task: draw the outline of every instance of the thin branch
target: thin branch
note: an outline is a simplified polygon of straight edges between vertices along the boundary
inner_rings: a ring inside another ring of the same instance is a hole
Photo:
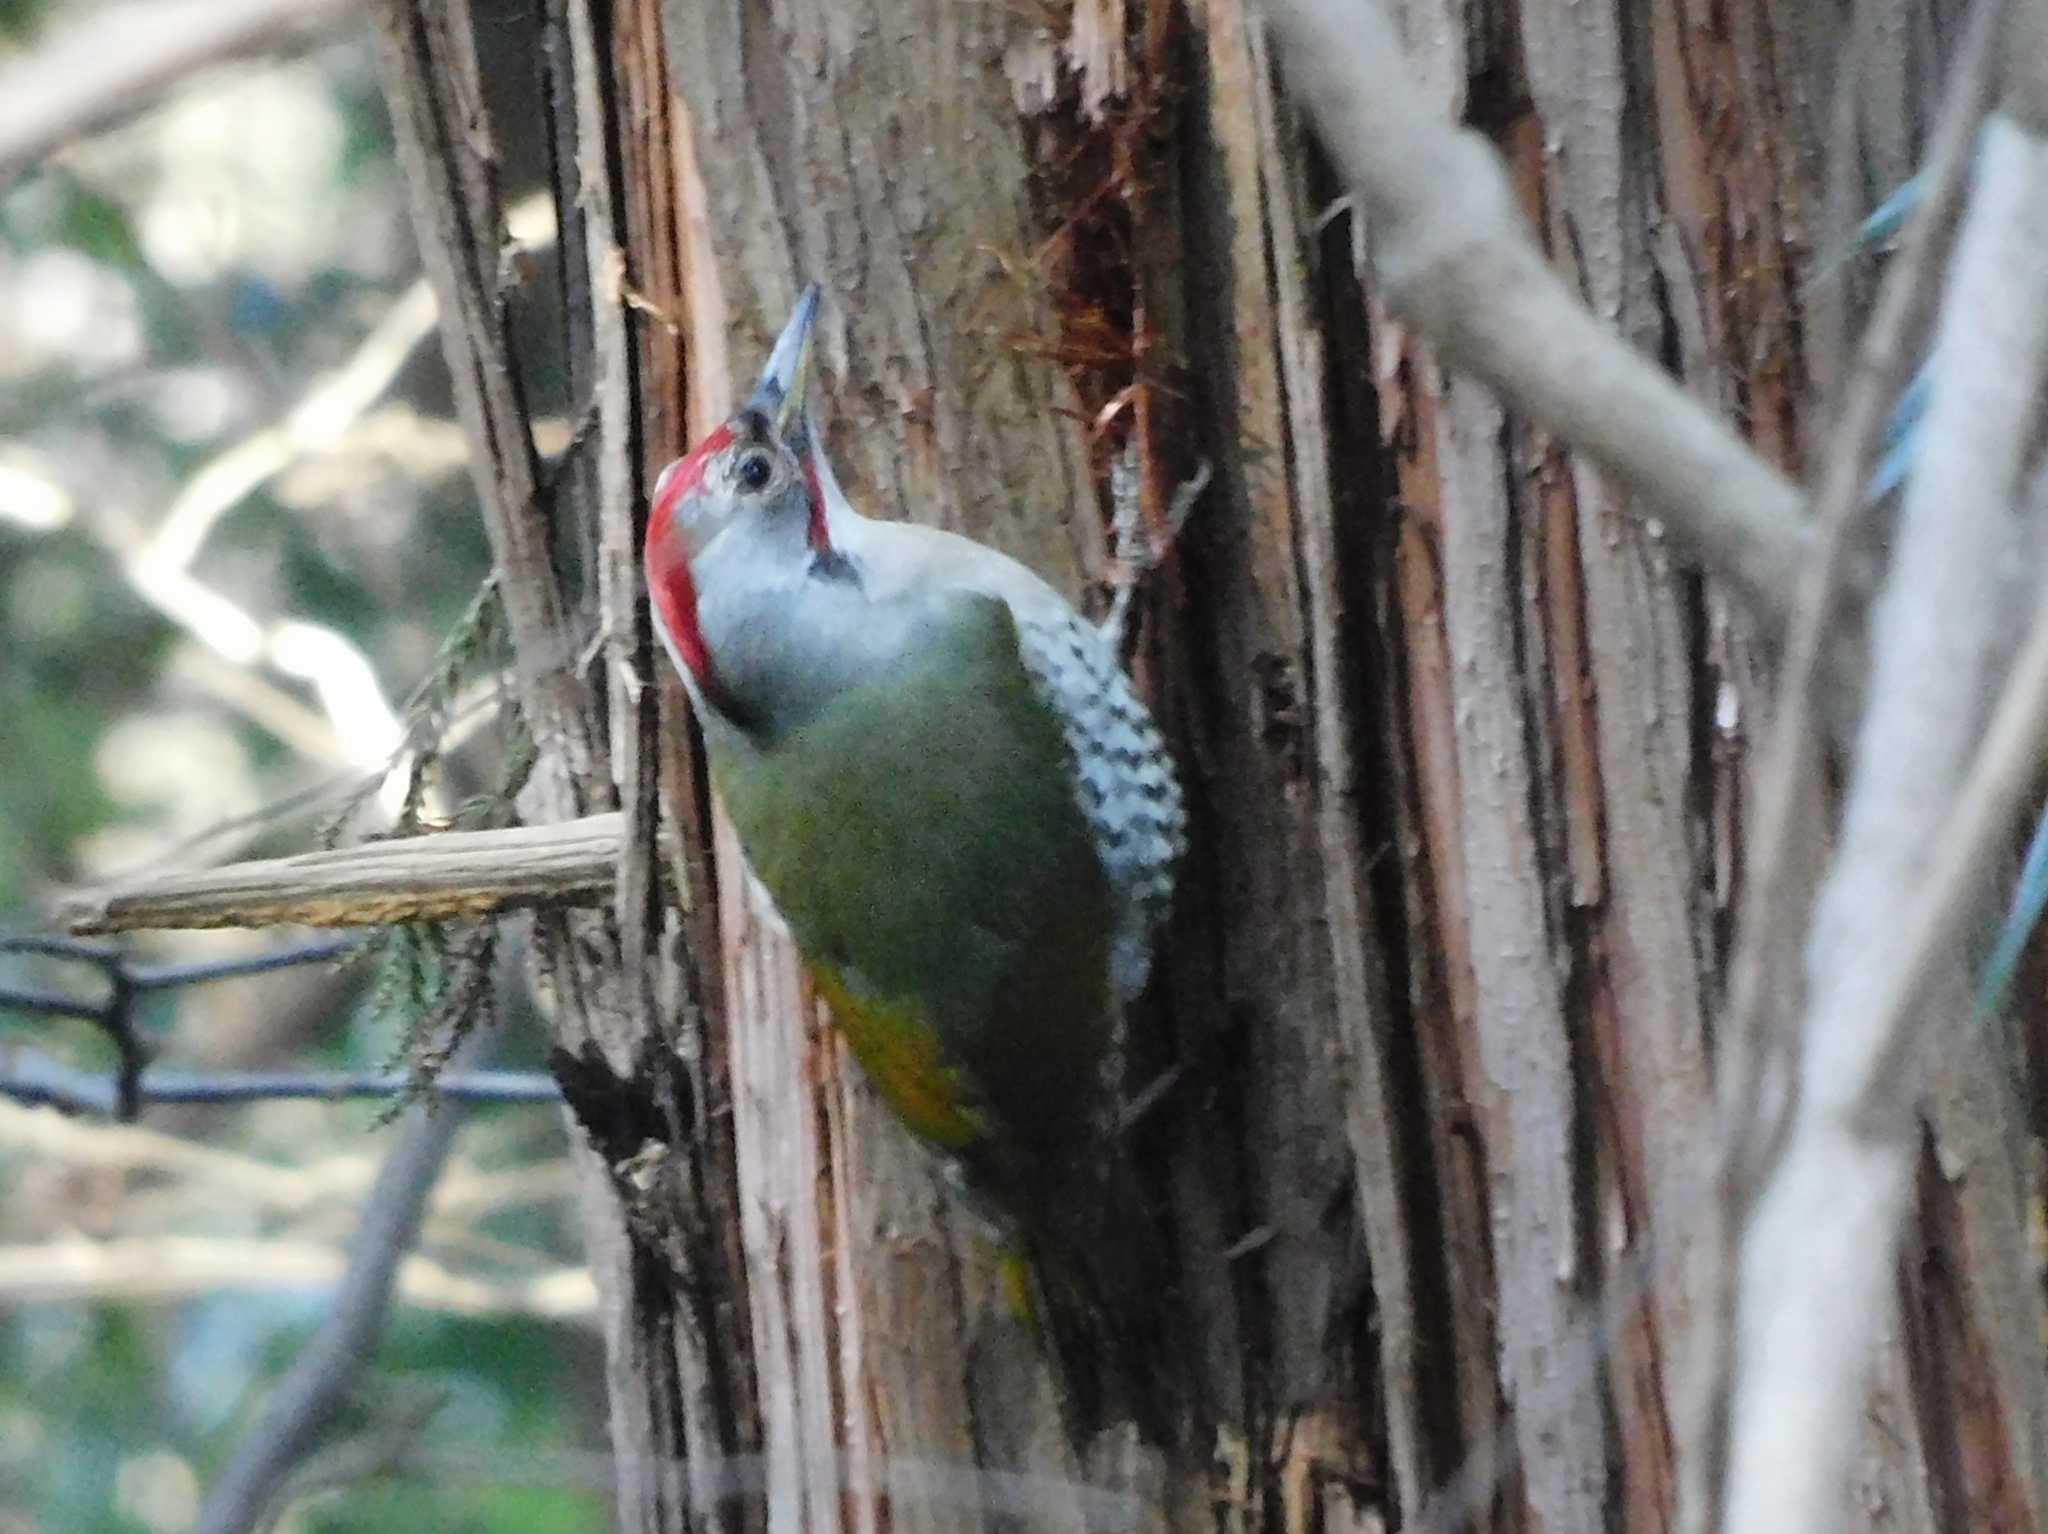
[[[49,42],[0,71],[0,185],[5,185],[30,165],[73,140],[147,106],[167,87],[199,69],[271,46],[336,21],[354,8],[343,0],[152,0],[105,9],[56,33]]]
[[[112,511],[88,521],[91,532],[118,561],[136,592],[197,642],[178,662],[189,677],[281,741],[315,760],[377,771],[381,782],[404,752],[402,727],[361,648],[332,628],[297,620],[263,619],[194,574],[192,566],[219,521],[263,484],[310,457],[348,453],[366,416],[436,324],[434,291],[423,277],[397,295],[343,363],[316,379],[280,419],[216,454],[182,485],[152,529]],[[557,236],[546,194],[536,194],[507,210],[506,226],[523,249],[546,249]],[[15,493],[63,511],[44,525],[61,526],[77,503],[64,487],[23,469],[13,469]],[[322,707],[318,713],[262,673],[262,667],[312,686]],[[453,426],[444,428],[466,446]]]
[[[1895,1302],[1893,1261],[1910,1183],[1917,1078],[1907,1073],[1907,1022],[1896,1002],[1899,894],[1924,887],[1940,849],[1939,812],[1960,790],[2002,637],[1997,568],[2013,529],[2011,516],[2048,355],[2048,147],[2001,113],[1987,126],[1971,205],[1959,236],[1934,353],[1934,382],[1918,468],[1906,487],[1891,579],[1874,619],[1871,703],[1861,731],[1839,855],[1817,906],[1806,955],[1811,997],[1802,1030],[1797,1109],[1744,1232],[1724,1528],[1838,1528],[1845,1478],[1863,1408],[1871,1357]]]
[[[439,735],[420,726],[424,698],[445,666],[445,649],[432,674],[408,698],[401,712],[408,722],[408,738],[369,773],[348,771],[326,774],[307,786],[285,794],[254,809],[217,820],[120,869],[102,874],[101,888],[125,888],[166,876],[173,866],[231,854],[235,848],[247,846],[296,817],[310,817],[320,811],[338,809],[342,822],[417,752],[430,749],[444,755],[455,750],[496,718],[508,693],[508,684],[496,675],[469,686],[440,713]],[[190,654],[208,654],[195,648]]]
[[[386,389],[435,324],[433,292],[423,278],[399,294],[342,365],[316,380],[280,422],[250,434],[216,455],[184,483],[149,536],[106,536],[136,590],[223,661],[252,672],[262,663],[314,687],[329,722],[327,758],[359,768],[374,768],[400,745],[401,727],[362,649],[329,627],[291,620],[264,623],[236,602],[200,580],[191,570],[205,541],[223,517],[255,490],[308,454],[332,450]]]
[[[342,364],[315,379],[280,421],[248,435],[210,459],[180,490],[132,562],[136,579],[146,590],[156,578],[189,569],[219,520],[255,490],[303,457],[335,451],[384,394],[419,346],[436,329],[437,311],[433,289],[422,277],[398,294]],[[506,211],[507,230],[524,250],[546,250],[556,238],[553,214],[545,194],[534,194]]]
[[[75,933],[101,933],[151,928],[259,927],[287,924],[350,926],[489,916],[522,907],[596,904],[611,893],[620,837],[620,816],[615,812],[554,825],[437,834],[149,877],[68,897],[57,905],[57,921]]]
[[[1757,810],[1750,837],[1755,852],[1738,924],[1742,939],[1733,967],[1730,1011],[1720,1031],[1720,1116],[1715,1184],[1713,1290],[1690,1345],[1694,1392],[1684,1474],[1684,1527],[1697,1532],[1719,1527],[1734,1361],[1736,1249],[1761,1165],[1790,1108],[1790,1044],[1770,1026],[1794,1005],[1791,967],[1807,885],[1794,849],[1811,848],[1822,720],[1829,701],[1822,694],[1824,646],[1844,606],[1857,524],[1871,506],[1864,489],[1891,407],[1913,366],[1912,342],[1924,332],[1940,286],[1936,253],[1944,247],[1967,183],[1979,123],[1989,103],[1997,20],[1992,7],[1980,7],[1958,57],[1925,172],[1925,191],[1860,344],[1817,493],[1818,550],[1802,574],[1781,681],[1779,718],[1758,771]]]
[[[127,860],[119,868],[102,871],[102,883],[111,886],[127,885],[143,877],[164,872],[174,864],[200,862],[229,857],[297,818],[309,819],[341,802],[358,800],[372,792],[398,766],[402,750],[371,774],[348,771],[324,773],[308,785],[288,791],[249,810],[219,818],[142,856]]]
[[[1533,244],[1498,155],[1477,133],[1457,130],[1415,84],[1416,74],[1382,6],[1349,0],[1267,0],[1289,79],[1367,214],[1377,285],[1392,312],[1417,329],[1447,363],[1484,381],[1513,406],[1600,462],[1715,573],[1732,584],[1768,631],[1781,631],[1790,618],[1797,575],[1814,549],[1801,494],[1649,359],[1636,352],[1576,299]]]
[[[134,557],[138,579],[146,581],[154,572],[189,569],[206,539],[226,513],[303,454],[328,449],[378,400],[416,348],[434,329],[436,314],[432,291],[422,278],[397,295],[343,365],[317,379],[280,422],[247,435],[215,456],[183,484],[153,534]]]
[[[1882,1041],[1873,1058],[1858,1113],[1876,1121],[1895,1113],[1901,1086],[1916,1077],[1932,1016],[1924,1010],[1942,966],[1951,959],[1992,873],[2000,867],[2016,820],[2026,808],[2041,765],[2041,742],[2048,737],[2048,607],[2037,607],[2035,623],[1959,797],[1959,809],[1938,837],[1939,855],[1896,943],[1883,951],[1873,989],[1879,1000],[1870,1019],[1871,1032]]]

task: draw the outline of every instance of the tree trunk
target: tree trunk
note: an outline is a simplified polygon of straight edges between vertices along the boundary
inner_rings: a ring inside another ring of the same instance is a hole
[[[610,916],[540,933],[586,1143],[594,1262],[606,1298],[624,1529],[1092,1528],[1660,1530],[1672,1524],[1687,1411],[1682,1343],[1698,1309],[1714,1028],[1740,878],[1747,747],[1769,702],[1746,623],[1581,461],[1435,362],[1375,305],[1365,235],[1288,105],[1257,14],[1242,1],[544,0],[575,395],[598,412],[593,448],[556,490],[557,537],[583,541],[606,683],[580,699],[546,612],[517,634],[554,775],[548,814],[623,808],[630,850]],[[1137,669],[1168,726],[1190,795],[1194,840],[1154,989],[1135,1021],[1136,1077],[1181,1072],[1134,1138],[1175,1234],[1195,1420],[1168,1450],[1120,1429],[1074,1451],[1049,1377],[999,1300],[990,1244],[850,1065],[707,792],[679,688],[651,646],[633,565],[641,500],[656,471],[731,407],[805,278],[826,285],[817,392],[834,464],[865,509],[953,526],[1019,556],[1075,596],[1100,595],[1107,462],[1130,443],[1152,514],[1201,459],[1217,474],[1149,595]],[[1841,6],[1408,1],[1396,9],[1440,104],[1494,138],[1553,257],[1592,306],[1795,473],[1851,306],[1808,286],[1829,151],[1881,191],[1910,173],[1953,20],[1945,4],[1866,6],[1869,47],[1839,110]],[[1874,1527],[2031,1530],[2048,1518],[2042,1294],[2027,1251],[2026,1114],[1989,1065],[1949,1085],[1929,1113],[1920,1217],[1901,1276],[1904,1325],[1881,1362],[1857,1494]],[[488,133],[461,90],[442,101],[439,149],[461,173],[408,168],[476,215]],[[545,507],[502,475],[491,515],[510,589]],[[388,0],[389,58],[463,46],[462,31]],[[489,330],[492,315],[460,304],[441,271],[443,313]],[[492,439],[488,377],[464,420]]]

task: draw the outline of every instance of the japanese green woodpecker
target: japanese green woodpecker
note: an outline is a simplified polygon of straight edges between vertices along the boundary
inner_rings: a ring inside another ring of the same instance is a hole
[[[696,707],[714,781],[758,878],[773,897],[855,1057],[902,1123],[953,1161],[1033,1269],[1038,1308],[1074,1387],[1074,1350],[1115,1351],[1132,1304],[1159,1306],[1159,1295],[1107,1292],[1150,1283],[1119,1251],[1137,1240],[1118,1171],[1122,1009],[1143,987],[1185,832],[1180,790],[1152,719],[1122,671],[1112,643],[1045,582],[1014,559],[954,533],[857,514],[835,479],[804,400],[819,292],[806,290],[746,404],[658,478],[647,528],[646,569],[656,626]]]

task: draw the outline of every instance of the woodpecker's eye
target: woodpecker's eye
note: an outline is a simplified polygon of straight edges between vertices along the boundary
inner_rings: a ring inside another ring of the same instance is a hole
[[[757,452],[748,455],[741,459],[737,467],[737,477],[741,485],[749,490],[758,491],[765,487],[772,475],[772,463],[766,454]]]

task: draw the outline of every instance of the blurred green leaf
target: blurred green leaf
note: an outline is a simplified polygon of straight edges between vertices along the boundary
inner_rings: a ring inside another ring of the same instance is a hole
[[[27,42],[40,28],[44,17],[49,7],[48,0],[0,0],[0,37],[15,42]]]

